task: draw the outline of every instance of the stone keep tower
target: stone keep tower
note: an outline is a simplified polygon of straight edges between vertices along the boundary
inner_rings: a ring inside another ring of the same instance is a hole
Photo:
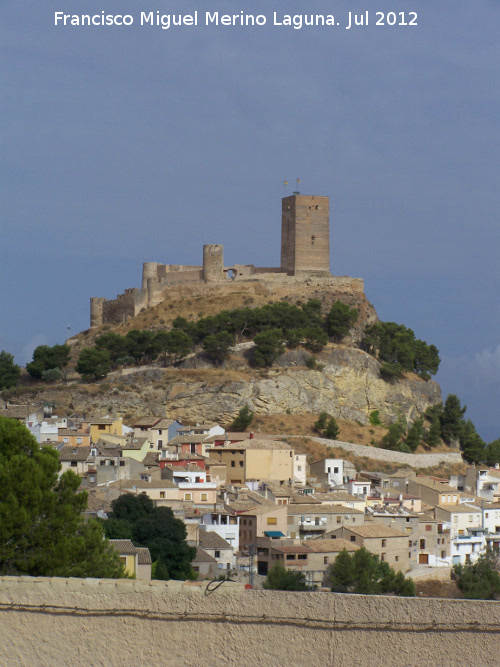
[[[207,244],[203,246],[203,279],[207,282],[219,282],[224,280],[223,246],[216,244]]]
[[[330,276],[329,233],[329,197],[294,194],[282,199],[281,259],[281,271],[290,275],[299,275],[303,273],[309,273],[319,276]]]

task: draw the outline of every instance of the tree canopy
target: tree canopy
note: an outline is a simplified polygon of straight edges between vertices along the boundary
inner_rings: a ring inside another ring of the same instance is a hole
[[[87,493],[78,491],[81,479],[70,470],[59,477],[60,466],[58,451],[48,446],[41,448],[25,426],[14,420],[0,417],[0,573],[45,576],[103,577],[112,578],[125,576],[117,553],[104,538],[102,527],[96,520],[84,521],[81,512],[87,507]]]
[[[71,348],[65,344],[61,345],[57,344],[53,346],[42,345],[37,347],[33,353],[32,362],[27,364],[26,369],[31,376],[36,379],[41,379],[43,372],[54,368],[58,368],[62,371],[69,361],[71,354]]]
[[[278,560],[270,569],[267,577],[263,583],[263,588],[267,590],[305,591],[307,590],[307,587],[304,573],[288,569]]]
[[[357,309],[348,306],[340,301],[334,302],[326,319],[326,327],[328,335],[335,341],[341,341],[347,334],[357,320],[359,315]]]
[[[84,348],[80,354],[76,366],[76,370],[85,380],[100,379],[104,378],[110,370],[111,366],[111,359],[109,351],[95,347],[93,348]]]
[[[329,568],[329,574],[332,591],[337,592],[367,594],[378,594],[391,593],[401,596],[415,597],[415,586],[412,579],[406,579],[401,572],[396,572],[385,562],[380,561],[379,556],[372,553],[363,547],[350,554],[345,548],[338,555],[335,561]]]
[[[183,579],[190,578],[194,575],[190,564],[196,554],[196,549],[188,545],[186,541],[186,526],[181,520],[175,518],[172,510],[168,507],[155,507],[150,499],[142,495],[136,496],[122,495],[112,503],[112,511],[103,523],[107,536],[111,539],[132,539],[137,546],[143,546],[149,548],[152,560],[158,564],[154,570],[158,578],[161,572],[162,578]]]
[[[234,420],[230,428],[235,431],[245,431],[249,427],[253,420],[254,416],[254,412],[252,412],[246,403],[239,411],[237,416]]]
[[[500,575],[498,571],[498,557],[490,548],[485,553],[481,555],[475,563],[459,564],[453,567],[454,575],[457,581],[457,585],[463,593],[465,599],[496,599],[500,593]]]
[[[361,346],[365,351],[377,357],[382,362],[381,373],[383,379],[390,380],[401,376],[404,371],[414,372],[426,379],[438,372],[440,362],[439,353],[436,347],[416,338],[414,333],[411,329],[393,322],[378,322],[365,329],[364,336]]]
[[[0,353],[0,390],[13,387],[19,379],[21,372],[20,367],[14,363],[14,356],[3,350]]]

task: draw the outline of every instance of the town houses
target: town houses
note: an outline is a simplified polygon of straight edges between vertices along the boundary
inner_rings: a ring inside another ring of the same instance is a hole
[[[470,467],[464,475],[453,475],[448,478],[418,474],[409,467],[388,473],[358,470],[347,459],[333,458],[310,460],[290,438],[284,439],[258,432],[228,433],[219,423],[185,423],[159,415],[129,421],[105,415],[61,418],[35,410],[10,408],[10,415],[24,422],[37,440],[60,451],[61,474],[70,469],[81,477],[81,487],[89,492],[87,515],[107,518],[112,502],[121,495],[146,495],[157,506],[167,506],[185,523],[188,542],[197,549],[192,566],[200,578],[218,578],[221,574],[243,580],[253,574],[265,576],[277,561],[306,575],[308,582],[317,587],[328,585],[328,569],[339,553],[364,547],[394,568],[412,577],[412,571],[428,568],[450,568],[454,565],[474,562],[489,547],[500,547],[500,469]],[[127,540],[114,543],[131,575],[146,578],[151,572],[150,556]]]

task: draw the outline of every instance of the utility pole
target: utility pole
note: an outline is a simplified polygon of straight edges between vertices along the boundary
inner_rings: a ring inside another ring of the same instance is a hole
[[[254,585],[254,558],[256,551],[256,545],[249,545],[249,583],[252,587],[253,589]]]

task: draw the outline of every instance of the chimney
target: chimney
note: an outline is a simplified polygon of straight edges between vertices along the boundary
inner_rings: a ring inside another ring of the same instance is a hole
[[[254,439],[254,432],[250,432],[249,434],[249,438],[252,439]]]

